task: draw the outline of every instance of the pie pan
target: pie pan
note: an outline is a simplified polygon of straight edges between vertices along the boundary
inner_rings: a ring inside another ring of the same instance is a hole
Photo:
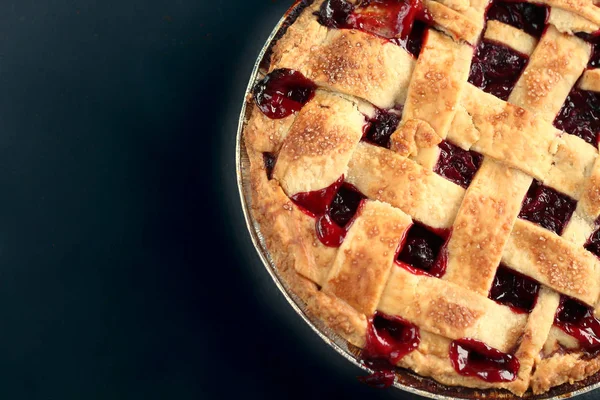
[[[305,6],[305,1],[298,0],[277,23],[260,52],[253,69],[246,90],[239,118],[235,150],[237,183],[246,224],[254,246],[263,264],[276,285],[295,311],[312,329],[316,334],[338,353],[351,362],[368,373],[373,372],[361,362],[360,350],[327,327],[324,323],[309,313],[303,301],[292,292],[278,271],[266,247],[258,224],[251,214],[250,163],[242,138],[242,133],[249,117],[251,96],[252,89],[259,78],[261,66],[268,57],[269,50],[282,34],[284,29],[291,24]],[[553,388],[543,394],[535,395],[528,391],[523,397],[518,397],[507,391],[474,389],[442,385],[431,379],[420,376],[406,369],[397,368],[394,387],[403,391],[429,398],[440,400],[469,399],[561,399],[570,398],[587,393],[600,387],[600,372],[583,380],[570,384],[564,384]]]

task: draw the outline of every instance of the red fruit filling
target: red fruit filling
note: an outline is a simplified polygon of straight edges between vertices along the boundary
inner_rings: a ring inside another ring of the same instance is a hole
[[[343,241],[352,221],[365,197],[355,188],[349,184],[343,183],[343,176],[328,187],[317,191],[299,193],[292,196],[291,198],[305,213],[316,218],[316,223],[315,227],[317,236],[322,243],[329,247],[339,247]]]
[[[420,335],[418,327],[400,317],[387,315],[378,311],[369,320],[367,330],[366,345],[364,349],[363,355],[366,360],[382,360],[387,361],[390,365],[395,366],[404,356],[417,348],[420,342]]]
[[[527,56],[500,44],[487,40],[483,40],[479,43],[472,62],[468,81],[475,86],[503,100],[507,100],[527,62],[528,58]]]
[[[501,264],[497,271],[489,294],[489,298],[497,302],[511,307],[515,312],[522,313],[530,313],[536,303],[538,294],[540,289],[540,284],[534,280],[519,273]]]
[[[395,113],[382,110],[378,110],[374,118],[368,120],[366,124],[363,128],[364,136],[363,135],[364,140],[376,145],[386,148],[390,148],[390,138],[398,126],[400,119],[399,115]]]
[[[554,121],[554,125],[559,129],[576,136],[591,144],[596,147],[598,143],[598,135],[600,132],[600,95],[594,92],[582,90],[574,87],[570,92],[562,107]]]
[[[600,321],[594,315],[594,309],[576,300],[566,296],[561,296],[560,304],[557,310],[555,317],[554,324],[568,334],[576,338],[580,343],[583,349],[594,354],[600,351]]]
[[[534,180],[525,197],[522,208],[519,214],[520,218],[533,222],[560,235],[571,216],[576,206],[576,201],[564,194],[560,193],[553,189],[544,185],[538,181]]]
[[[537,38],[541,37],[546,25],[549,14],[548,8],[544,6],[536,5],[527,2],[509,1],[495,1],[488,10],[487,15],[487,20],[496,20],[512,26],[522,30]]]
[[[516,380],[520,365],[517,358],[510,354],[504,353],[487,345],[480,341],[473,339],[459,339],[451,342],[449,355],[452,364],[457,373],[464,376],[477,377],[487,382],[510,382]]]
[[[319,11],[315,13],[319,23],[330,28],[356,29],[390,39],[415,55],[416,48],[420,50],[424,30],[421,26],[411,35],[415,21],[420,21],[428,24],[432,22],[432,18],[424,7],[420,0],[364,0],[357,7],[345,0],[325,0],[321,5]]]
[[[398,264],[413,273],[418,274],[424,274],[439,277],[445,272],[445,265],[440,267],[445,239],[441,237],[424,226],[415,222],[409,229],[402,247],[397,257]]]
[[[484,157],[480,154],[472,151],[467,151],[446,141],[442,141],[439,145],[441,151],[439,159],[434,169],[434,172],[455,183],[466,189],[469,185],[481,164]]]
[[[272,119],[280,119],[288,116],[295,112],[299,111],[314,95],[316,85],[297,71],[286,69],[277,69],[267,75],[254,86],[253,93],[255,103],[266,116]]]

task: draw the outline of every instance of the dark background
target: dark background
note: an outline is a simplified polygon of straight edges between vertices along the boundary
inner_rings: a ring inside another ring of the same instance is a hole
[[[357,383],[353,377],[362,373],[327,346],[296,316],[269,278],[252,247],[242,219],[235,181],[234,145],[239,109],[253,62],[273,26],[292,2],[288,0],[201,1],[163,0],[78,1],[74,0],[21,1],[0,4],[0,399],[101,399],[334,398],[411,399],[398,391],[375,391]]]

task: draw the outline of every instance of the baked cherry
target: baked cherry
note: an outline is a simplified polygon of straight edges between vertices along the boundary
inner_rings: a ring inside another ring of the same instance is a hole
[[[523,70],[528,59],[527,56],[500,44],[487,40],[482,40],[478,46],[472,62],[468,81],[475,86],[501,99],[506,101]]]
[[[522,208],[519,214],[520,218],[533,222],[560,235],[571,217],[576,205],[576,201],[564,194],[560,193],[553,189],[544,185],[538,181],[534,180],[525,197]]]
[[[300,192],[290,197],[297,205],[304,209],[304,211],[313,216],[322,215],[327,211],[338,190],[342,185],[344,177],[342,175],[339,179],[326,188],[309,192]]]
[[[338,180],[328,187],[317,191],[305,192],[295,194],[291,198],[305,213],[315,218],[315,227],[317,236],[322,243],[329,247],[339,247],[343,241],[354,217],[360,207],[365,196],[360,193],[355,187],[349,184],[344,184],[342,175]]]
[[[396,39],[398,45],[405,49],[410,53],[416,58],[418,58],[424,41],[427,30],[429,25],[427,23],[417,20],[413,22],[413,27],[410,33],[406,39]]]
[[[434,21],[420,0],[364,0],[357,7],[345,0],[325,0],[316,13],[318,22],[326,27],[335,28],[356,29],[389,39],[412,52],[418,47],[423,35],[424,28],[420,26],[415,33],[411,35],[415,21],[420,21],[430,25]]]
[[[396,365],[404,356],[417,348],[420,342],[420,337],[419,328],[413,324],[398,316],[391,316],[377,311],[369,320],[367,330],[366,345],[363,352],[363,356],[368,360],[379,359],[387,361],[392,365]]]
[[[268,153],[263,153],[263,159],[267,177],[270,180],[272,177],[272,175],[276,160],[276,156],[274,154]]]
[[[493,348],[478,340],[465,338],[452,341],[450,347],[450,360],[457,373],[464,376],[477,377],[487,382],[511,382],[516,379],[520,366],[518,359],[512,355],[505,353]]]
[[[439,145],[440,151],[440,157],[434,169],[434,172],[455,183],[466,189],[469,185],[481,164],[484,157],[480,154],[472,151],[467,151],[446,141],[442,141]]]
[[[390,146],[390,138],[399,124],[400,118],[396,113],[382,110],[377,110],[375,117],[369,120],[363,129],[364,133],[364,139],[367,141],[382,147],[389,148]]]
[[[344,183],[336,194],[330,207],[329,214],[331,218],[338,226],[343,227],[347,226],[349,222],[353,219],[361,203],[366,197],[353,186],[347,183]]]
[[[560,303],[555,316],[554,324],[568,334],[576,338],[584,349],[589,352],[595,354],[600,351],[600,321],[594,315],[594,309],[572,298],[563,295],[561,296]]]
[[[422,271],[426,271],[429,274],[434,275],[436,262],[444,244],[445,240],[421,224],[415,222],[409,229],[403,245],[397,258],[399,262],[403,263]],[[410,268],[406,268],[410,271],[414,273]]]
[[[547,7],[533,4],[527,2],[509,1],[494,1],[487,13],[487,20],[496,20],[520,29],[537,38],[541,37],[546,25],[549,14]]]
[[[599,258],[600,258],[600,221],[596,220],[596,229],[591,235],[587,242],[584,246],[584,248],[591,252]]]
[[[346,28],[348,19],[354,8],[352,4],[344,0],[325,0],[321,5],[318,12],[315,12],[317,20],[320,24],[329,28]]]
[[[255,103],[266,116],[272,119],[280,119],[288,116],[300,110],[304,104],[311,100],[314,95],[316,85],[297,71],[283,68],[275,70],[268,74],[255,85],[253,92]]]
[[[327,246],[332,247],[339,247],[343,241],[353,219],[365,198],[354,186],[344,183],[336,194],[326,213],[317,218],[316,227],[318,239]]]
[[[594,92],[573,88],[570,92],[555,120],[554,125],[558,128],[570,134],[577,136],[596,147],[598,143],[598,135],[600,132],[600,95]]]
[[[530,312],[535,306],[540,288],[540,284],[534,280],[519,273],[501,264],[498,269],[495,276],[492,287],[489,294],[489,298],[497,302],[511,307],[514,311],[519,313]]]

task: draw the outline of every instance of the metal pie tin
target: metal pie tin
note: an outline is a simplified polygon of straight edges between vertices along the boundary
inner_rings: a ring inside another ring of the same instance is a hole
[[[284,29],[291,24],[307,3],[299,0],[287,11],[274,28],[260,52],[251,74],[244,98],[239,118],[235,149],[237,184],[246,224],[254,246],[263,264],[276,285],[295,311],[312,329],[318,336],[343,357],[366,372],[373,372],[361,362],[358,349],[330,329],[320,320],[308,313],[305,303],[289,289],[274,264],[266,247],[258,224],[252,216],[250,209],[251,200],[250,189],[250,163],[241,137],[249,115],[249,105],[251,90],[259,78],[260,67],[271,47],[280,36]],[[447,386],[438,383],[432,379],[420,376],[409,370],[398,368],[396,372],[397,377],[393,386],[399,390],[437,400],[478,399],[521,399],[540,400],[551,399],[555,400],[570,398],[589,392],[600,387],[600,372],[581,381],[556,387],[541,395],[534,395],[529,391],[521,398],[507,391],[501,390],[486,390]]]

